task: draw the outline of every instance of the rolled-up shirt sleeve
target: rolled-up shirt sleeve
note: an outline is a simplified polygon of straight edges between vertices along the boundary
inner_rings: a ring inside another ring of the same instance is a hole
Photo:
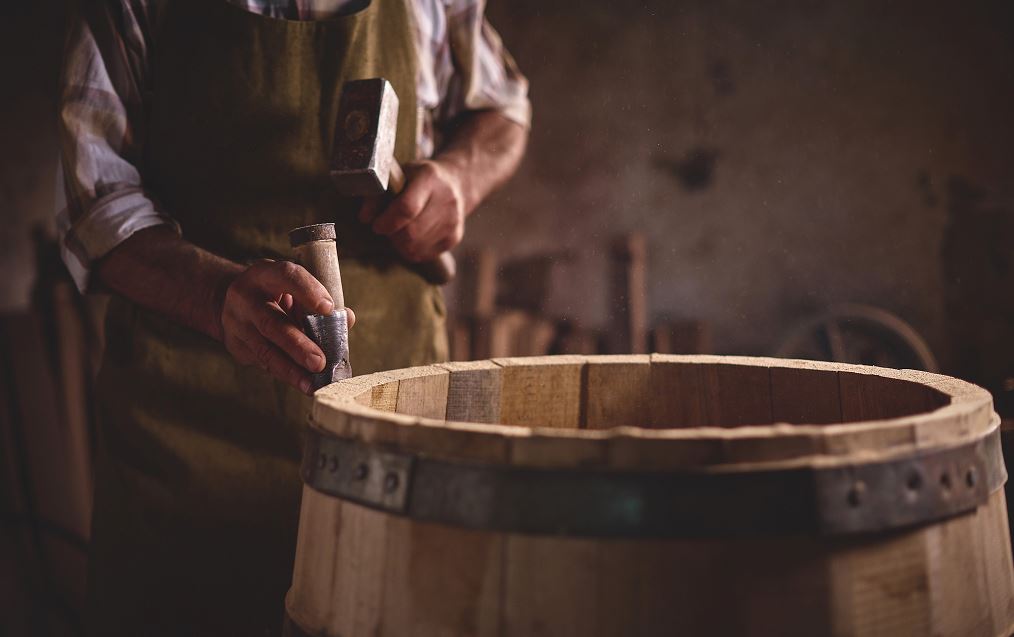
[[[447,6],[446,21],[447,40],[454,70],[447,79],[446,90],[436,114],[437,125],[451,121],[462,112],[473,110],[496,110],[507,118],[527,128],[531,125],[532,111],[528,95],[528,81],[503,43],[499,35],[485,17],[485,3],[481,0],[450,0]]]
[[[144,122],[132,121],[131,112],[140,112],[141,91],[136,88],[143,85],[145,43],[142,33],[144,16],[137,14],[144,5],[125,2],[118,6],[116,29],[97,36],[116,39],[102,47],[87,20],[82,19],[74,27],[69,37],[62,77],[59,123],[66,208],[57,217],[64,260],[80,289],[85,292],[90,284],[90,273],[95,262],[139,230],[155,226],[180,227],[171,217],[160,211],[145,191],[137,164],[140,155],[139,134]],[[111,60],[106,57],[122,51],[122,58]]]

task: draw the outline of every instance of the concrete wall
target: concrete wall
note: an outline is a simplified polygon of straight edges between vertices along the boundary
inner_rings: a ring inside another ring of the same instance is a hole
[[[494,244],[505,257],[571,248],[581,253],[554,294],[553,311],[599,326],[610,317],[604,266],[610,236],[631,230],[647,233],[650,247],[650,296],[653,315],[707,319],[713,323],[719,352],[767,353],[802,314],[838,302],[866,302],[897,312],[925,335],[947,360],[942,242],[952,206],[950,183],[972,184],[1008,210],[1013,199],[1014,21],[1002,3],[833,1],[764,3],[703,0],[670,2],[494,0],[487,13],[531,81],[535,118],[530,153],[519,177],[469,222],[467,245]]]

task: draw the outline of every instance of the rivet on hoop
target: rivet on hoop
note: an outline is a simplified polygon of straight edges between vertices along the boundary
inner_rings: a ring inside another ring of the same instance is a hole
[[[908,477],[906,484],[907,488],[911,491],[916,491],[920,489],[922,485],[922,477],[918,470],[913,470]]]
[[[369,470],[368,466],[364,463],[360,463],[357,467],[355,473],[355,479],[359,480],[363,480],[368,476]]]
[[[973,488],[976,484],[977,480],[977,476],[976,471],[974,467],[969,467],[967,472],[965,478],[966,483],[969,488]]]
[[[865,483],[857,480],[847,494],[847,502],[852,507],[857,507],[861,505],[863,500],[866,489]]]
[[[398,474],[394,472],[390,472],[386,474],[384,482],[384,490],[389,493],[393,492],[398,488],[400,480]]]

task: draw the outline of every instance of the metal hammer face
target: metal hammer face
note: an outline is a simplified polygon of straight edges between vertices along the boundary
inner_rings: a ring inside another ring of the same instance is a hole
[[[336,124],[331,175],[341,194],[352,196],[370,196],[380,194],[387,190],[394,158],[394,148],[397,130],[398,98],[390,82],[382,78],[347,81],[342,90]]]

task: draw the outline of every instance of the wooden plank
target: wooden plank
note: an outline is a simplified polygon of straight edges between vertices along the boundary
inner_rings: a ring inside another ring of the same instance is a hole
[[[865,420],[864,404],[866,400],[863,389],[862,378],[860,374],[842,371],[839,375],[839,380],[842,421],[846,423]]]
[[[617,299],[616,313],[611,334],[610,352],[620,354],[647,354],[647,323],[648,317],[647,280],[647,242],[642,234],[631,234],[618,239],[613,246],[612,285],[612,298]]]
[[[701,550],[714,556],[709,569],[701,573],[702,579],[715,572],[734,573],[725,584],[726,597],[721,596],[723,584],[720,580],[709,599],[719,602],[732,596],[736,600],[720,611],[728,616],[725,634],[736,635],[806,636],[832,634],[827,629],[831,612],[830,605],[828,552],[826,543],[821,537],[799,537],[747,538],[726,543],[702,542]]]
[[[478,318],[473,321],[473,357],[477,359],[517,356],[519,352],[519,343],[520,335],[528,324],[528,317],[524,312],[513,310],[495,314],[487,317]]]
[[[431,457],[469,462],[500,464],[506,462],[513,436],[496,425],[471,425],[467,423],[448,423],[423,420],[412,426],[402,427],[398,430],[396,439],[392,440],[399,448],[423,454]]]
[[[447,370],[434,366],[399,370],[399,380],[396,412],[413,416],[443,420],[446,410],[449,380],[449,374]]]
[[[552,347],[555,354],[574,355],[591,355],[600,354],[602,350],[601,342],[602,338],[601,334],[593,330],[583,328],[572,321],[561,321],[557,326],[557,332]]]
[[[782,424],[773,426],[763,434],[746,437],[730,437],[723,440],[722,449],[722,462],[732,464],[747,464],[761,462],[791,461],[821,453],[823,449],[823,438],[804,431],[793,425]]]
[[[982,612],[981,600],[989,597],[988,583],[984,573],[989,559],[985,554],[979,531],[982,513],[981,509],[970,516],[965,516],[928,528],[925,535],[927,550],[929,592],[931,599],[931,622],[934,634],[947,635],[1001,635],[1001,630],[993,625],[991,614]]]
[[[529,315],[526,324],[517,335],[516,356],[542,356],[548,354],[557,332],[556,324],[552,321],[541,317]]]
[[[396,379],[392,379],[375,384],[372,388],[370,406],[376,409],[391,412],[397,411],[398,398],[400,382]]]
[[[394,516],[388,520],[384,582],[384,600],[380,635],[394,637],[412,635],[421,637],[463,635],[492,637],[499,634],[499,604],[502,594],[502,568],[503,538],[500,534],[419,522]]]
[[[878,451],[894,448],[902,448],[915,444],[917,440],[916,429],[912,424],[887,428],[881,427],[865,428],[830,425],[823,439],[823,453],[830,455],[845,455],[867,451]]]
[[[702,366],[702,381],[707,413],[706,421],[726,427],[749,425],[764,425],[772,422],[771,388],[768,367],[760,366],[728,364]]]
[[[874,541],[850,543],[835,555],[829,572],[835,634],[884,636],[901,635],[930,635],[931,604],[928,581],[928,564],[924,534],[919,531],[891,535],[883,536]]]
[[[596,600],[596,635],[606,637],[630,635],[662,637],[675,634],[702,635],[823,635],[827,624],[828,602],[825,551],[819,540],[808,538],[759,538],[722,540],[648,540],[601,543],[598,565],[599,594]]]
[[[490,361],[475,361],[437,365],[450,373],[445,416],[447,420],[483,423],[499,423],[501,401],[501,391],[503,379],[503,368]]]
[[[532,427],[551,427],[578,428],[581,418],[580,409],[581,403],[583,356],[555,356],[554,357],[510,358],[493,359],[495,363],[503,367],[503,378],[500,419],[503,424]]]
[[[687,541],[668,541],[647,539],[620,553],[636,567],[638,599],[627,602],[636,604],[636,614],[613,607],[610,600],[601,600],[605,610],[623,615],[632,623],[626,628],[613,624],[611,635],[631,634],[652,637],[667,637],[674,634],[701,635],[733,634],[726,629],[732,614],[728,606],[736,604],[737,597],[730,589],[735,590],[734,584],[728,581],[720,583],[705,574],[715,572],[723,548],[714,543]],[[600,617],[608,626],[610,620]],[[732,573],[742,572],[737,567]]]
[[[678,468],[704,467],[721,463],[725,456],[724,441],[715,437],[702,437],[686,439],[672,439],[646,440],[633,437],[621,436],[606,441],[609,467],[615,469],[650,471],[663,471]]]
[[[304,628],[315,634],[375,634],[380,627],[385,564],[387,515],[304,488],[292,588],[287,596],[287,609]]]
[[[821,424],[838,423],[842,422],[839,382],[837,372],[805,368],[770,367],[772,421],[799,424]]]
[[[488,337],[489,341],[487,355],[491,358],[498,357],[517,356],[516,340],[518,332],[524,327],[525,317],[521,312],[509,312],[494,315],[489,322]]]
[[[651,393],[649,421],[652,428],[676,428],[704,426],[708,424],[702,375],[703,365],[677,361],[662,355],[651,355],[650,379]]]
[[[539,356],[547,354],[555,338],[557,329],[555,322],[520,310],[506,310],[487,317],[473,320],[472,345],[472,355],[475,359],[522,356]]]
[[[652,631],[643,629],[641,624],[643,601],[652,593],[643,589],[642,552],[639,547],[640,541],[625,541],[599,542],[596,558],[595,623],[595,636],[607,636],[631,634],[641,637],[652,635]]]
[[[888,419],[928,412],[934,410],[947,402],[946,398],[931,388],[916,382],[870,374],[842,371],[839,375],[843,422]]]
[[[712,332],[710,323],[698,320],[686,320],[682,321],[673,321],[657,325],[650,330],[650,343],[652,352],[663,354],[686,354],[691,355],[710,354],[712,350]]]
[[[970,526],[974,524],[979,532],[982,558],[978,562],[984,570],[984,578],[988,595],[992,629],[993,634],[1013,634],[1014,626],[1014,571],[1010,566],[1012,562],[1010,533],[1004,493],[1002,489],[991,495],[989,501],[976,512],[979,524],[969,521]],[[956,578],[951,580],[958,586]]]
[[[460,317],[448,318],[447,327],[449,351],[449,360],[454,361],[466,361],[472,359],[472,330],[473,328],[471,319],[464,318]]]
[[[544,253],[511,260],[501,265],[498,278],[497,305],[503,308],[521,309],[536,315],[544,314],[552,294],[553,283],[560,264],[571,260],[571,255],[567,253]]]
[[[519,436],[510,441],[510,464],[516,466],[546,468],[591,468],[608,466],[608,441],[600,439],[575,438],[541,435],[536,433],[528,436]]]
[[[302,497],[292,585],[286,597],[286,606],[289,613],[302,627],[311,630],[323,630],[335,621],[333,601],[337,598],[335,588],[338,565],[337,560],[339,542],[329,540],[340,527],[341,502],[304,486]],[[328,541],[320,540],[328,537]]]
[[[341,509],[342,514],[337,532],[338,552],[334,559],[335,581],[332,602],[334,622],[341,626],[338,634],[358,635],[375,634],[382,624],[384,572],[386,564],[386,538],[388,522],[392,518],[385,514],[343,501]]]
[[[497,279],[498,261],[495,251],[490,248],[483,248],[464,254],[462,259],[463,263],[459,269],[460,275],[458,287],[458,311],[461,316],[469,318],[490,316],[494,313],[497,293]]]
[[[492,358],[491,353],[492,344],[491,340],[493,325],[493,316],[472,319],[470,323],[470,350],[472,359],[485,359]]]
[[[595,634],[596,601],[598,584],[596,572],[600,543],[594,540],[559,538],[548,536],[509,535],[506,539],[505,556],[505,584],[502,602],[502,637],[584,637]]]
[[[652,393],[650,357],[646,355],[632,355],[617,357],[588,357],[584,371],[586,376],[584,396],[584,427],[591,429],[604,429],[619,426],[646,426],[651,420],[651,404],[654,397]]]

